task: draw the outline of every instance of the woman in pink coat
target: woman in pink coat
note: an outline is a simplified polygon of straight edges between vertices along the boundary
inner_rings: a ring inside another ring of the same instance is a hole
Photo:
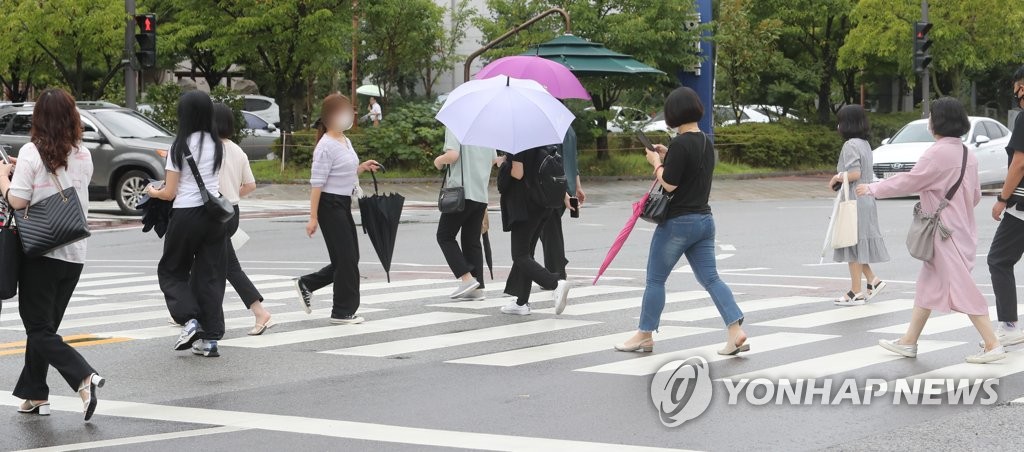
[[[968,363],[986,363],[1005,358],[1005,352],[998,342],[990,321],[987,303],[972,277],[977,245],[977,238],[974,208],[980,201],[981,195],[978,174],[978,164],[974,155],[967,151],[967,163],[962,184],[940,215],[942,223],[951,231],[952,236],[945,240],[936,234],[933,260],[924,263],[916,283],[915,306],[907,333],[899,339],[878,341],[881,347],[906,357],[916,357],[918,339],[932,310],[948,313],[954,311],[967,314],[983,338],[985,346],[982,353],[967,357]],[[929,128],[937,141],[922,156],[911,172],[898,175],[877,183],[859,186],[856,193],[860,196],[869,195],[879,198],[901,197],[919,193],[923,212],[935,212],[948,191],[959,178],[966,149],[960,138],[970,130],[970,123],[964,108],[958,100],[944,97],[932,104]]]

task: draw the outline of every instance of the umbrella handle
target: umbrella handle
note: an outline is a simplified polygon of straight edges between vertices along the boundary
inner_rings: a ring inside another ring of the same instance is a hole
[[[374,187],[374,193],[375,195],[379,194],[378,191],[378,182],[375,175],[375,171],[370,171]]]

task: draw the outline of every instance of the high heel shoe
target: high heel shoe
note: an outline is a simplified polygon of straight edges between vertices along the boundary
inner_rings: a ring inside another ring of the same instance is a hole
[[[34,403],[30,400],[25,400],[19,407],[17,411],[20,413],[29,414],[36,414],[42,416],[50,416],[50,404],[47,400],[39,403]]]
[[[96,394],[96,389],[105,385],[105,379],[97,374],[93,373],[88,377],[88,381],[78,389],[79,394],[83,394],[87,396],[83,401],[84,420],[89,421],[94,414],[98,401]]]
[[[647,338],[637,343],[632,345],[627,343],[617,344],[613,347],[618,351],[625,352],[640,352],[649,353],[653,352],[654,342],[652,338]]]

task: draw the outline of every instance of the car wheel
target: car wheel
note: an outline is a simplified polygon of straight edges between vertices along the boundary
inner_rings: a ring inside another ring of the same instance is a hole
[[[147,173],[137,170],[130,170],[121,176],[115,187],[114,197],[123,214],[136,215],[141,214],[141,211],[136,209],[136,206],[144,194],[149,181],[150,177]]]

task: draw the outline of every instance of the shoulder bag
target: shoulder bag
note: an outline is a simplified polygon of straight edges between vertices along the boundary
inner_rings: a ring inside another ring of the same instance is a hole
[[[840,249],[854,246],[858,244],[858,212],[856,199],[849,199],[850,186],[847,172],[843,172],[843,182],[838,195],[840,200],[833,224],[833,228],[831,232],[831,245],[833,249]]]
[[[463,159],[463,149],[460,147],[459,157],[462,186],[456,187],[452,187],[446,186],[451,172],[451,165],[447,165],[447,169],[443,178],[438,200],[438,208],[442,214],[448,214],[461,213],[465,207],[465,185],[464,172],[465,162]]]
[[[642,212],[640,218],[651,223],[657,224],[661,224],[667,219],[670,202],[675,194],[666,192],[663,187],[656,178],[655,182],[650,191],[644,203]],[[701,158],[698,171],[702,171],[704,167],[704,162],[703,155],[705,154],[708,140],[707,136],[702,133],[704,140],[704,145],[701,152]]]
[[[197,165],[186,141],[185,146],[185,158],[197,183],[204,207],[209,214],[220,223],[226,223],[234,217],[234,207],[229,201],[221,196],[213,197],[206,187]],[[202,149],[203,141],[201,136],[200,143],[200,149]]]
[[[940,214],[955,194],[962,184],[966,169],[968,151],[965,145],[960,175],[956,183],[947,191],[946,195],[935,212],[930,214],[924,212],[920,202],[916,203],[913,210],[913,220],[910,227],[906,243],[908,250],[912,257],[929,263],[934,255],[935,234],[939,234],[942,240],[950,239],[952,233],[941,221]]]
[[[63,188],[55,172],[49,172],[56,185],[58,192],[31,205],[15,213],[15,223],[25,256],[32,258],[41,256],[63,246],[88,238],[90,234],[82,204],[74,187]]]

